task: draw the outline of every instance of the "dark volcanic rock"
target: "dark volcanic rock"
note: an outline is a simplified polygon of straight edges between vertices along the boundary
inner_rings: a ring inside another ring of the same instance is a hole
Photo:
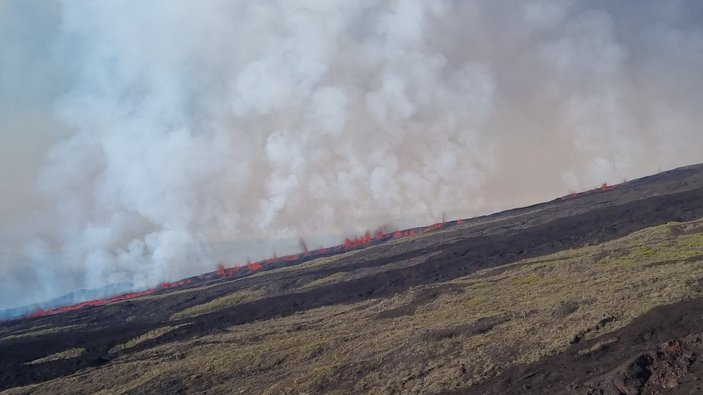
[[[674,221],[689,221],[703,217],[703,164],[675,170],[631,182],[604,192],[594,191],[567,198],[464,221],[465,225],[405,242],[382,244],[339,259],[328,265],[304,267],[295,270],[266,273],[236,280],[214,279],[196,292],[165,292],[153,298],[143,298],[27,320],[1,323],[0,327],[14,333],[40,326],[67,328],[59,332],[0,341],[0,390],[50,380],[108,361],[111,348],[162,326],[175,313],[240,290],[263,288],[274,290],[265,297],[185,319],[172,321],[175,329],[157,338],[147,340],[123,352],[129,354],[171,342],[185,341],[241,324],[290,315],[318,307],[353,303],[379,297],[389,297],[414,287],[452,280],[486,268],[497,267],[523,259],[612,240],[646,228]],[[687,373],[698,368],[698,350],[694,340],[685,340],[688,334],[702,332],[703,300],[695,300],[656,309],[605,339],[579,340],[565,353],[542,360],[532,365],[511,369],[484,386],[462,390],[477,393],[555,393],[571,391],[608,391],[618,383],[629,391],[645,391],[678,383],[683,388]],[[302,279],[320,279],[338,272],[358,272],[377,268],[363,277],[290,292]],[[508,317],[497,316],[472,326],[453,328],[445,333],[434,333],[440,338],[451,338],[454,333],[478,334],[489,331]],[[32,365],[27,362],[72,348],[86,349],[85,354],[69,359]],[[409,305],[388,313],[389,317],[414,314],[416,307],[434,300],[439,293],[421,294]],[[187,390],[178,378],[154,384],[153,391],[175,393]],[[585,352],[599,342],[610,341],[611,337],[619,339],[598,352],[598,358]],[[662,342],[679,340],[680,354],[675,343],[669,349],[660,347]],[[605,316],[595,327],[607,326],[615,317]],[[566,306],[561,314],[569,314],[571,307]],[[418,264],[402,265],[416,259]]]
[[[600,395],[679,393],[703,393],[703,384],[698,381],[703,374],[703,297],[670,305],[658,307],[638,318],[625,327],[608,334],[576,344],[563,353],[548,357],[531,364],[513,367],[494,378],[480,385],[459,390],[455,393],[468,394],[527,394],[558,393]],[[607,344],[607,347],[596,347],[600,344]],[[590,352],[595,348],[598,352]]]

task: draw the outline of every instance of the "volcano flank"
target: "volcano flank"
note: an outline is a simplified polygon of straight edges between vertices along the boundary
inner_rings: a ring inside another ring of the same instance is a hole
[[[703,393],[703,270],[703,165],[695,165],[526,207],[471,219],[446,222],[404,231],[370,233],[336,247],[251,263],[241,268],[219,267],[217,271],[138,293],[34,312],[30,316],[0,323],[0,389],[12,393],[234,393],[492,393],[499,394],[560,393],[588,394]]]

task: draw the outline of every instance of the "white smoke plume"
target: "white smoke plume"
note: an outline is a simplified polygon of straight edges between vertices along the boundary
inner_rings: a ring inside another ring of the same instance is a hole
[[[266,257],[296,245],[298,238],[333,238],[385,225],[404,227],[489,212],[647,174],[665,168],[702,160],[703,134],[701,127],[703,40],[701,9],[695,2],[505,1],[343,0],[181,1],[68,1],[60,3],[60,31],[53,44],[52,63],[70,65],[72,86],[55,99],[55,114],[70,134],[51,149],[37,184],[48,207],[32,218],[21,244],[24,258],[2,268],[0,305],[13,305],[55,295],[74,288],[129,282],[137,289],[213,269],[220,258],[231,264]]]

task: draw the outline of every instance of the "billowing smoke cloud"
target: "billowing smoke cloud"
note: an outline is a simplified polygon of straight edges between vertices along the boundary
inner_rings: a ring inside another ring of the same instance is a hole
[[[616,3],[604,1],[426,1],[422,0],[362,1],[301,0],[176,2],[68,1],[61,3],[60,33],[53,44],[53,61],[70,71],[73,85],[56,99],[55,113],[70,135],[53,146],[37,184],[48,204],[22,242],[22,263],[3,268],[2,305],[18,304],[76,288],[127,282],[139,288],[212,269],[218,259],[242,260],[260,258],[292,247],[281,240],[334,237],[386,225],[403,227],[493,211],[650,173],[667,167],[701,161],[700,107],[703,102],[703,38],[701,6],[692,1]],[[17,299],[18,283],[33,289]]]

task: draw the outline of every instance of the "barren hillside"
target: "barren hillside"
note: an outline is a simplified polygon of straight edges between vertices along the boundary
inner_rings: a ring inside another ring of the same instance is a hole
[[[647,393],[703,391],[697,382],[703,375],[703,199],[703,164],[670,171],[610,188],[604,188],[528,207],[463,221],[433,231],[395,239],[391,238],[337,254],[329,254],[297,264],[263,270],[239,277],[206,275],[190,283],[130,299],[0,324],[0,388],[11,393],[188,393],[447,393]]]

